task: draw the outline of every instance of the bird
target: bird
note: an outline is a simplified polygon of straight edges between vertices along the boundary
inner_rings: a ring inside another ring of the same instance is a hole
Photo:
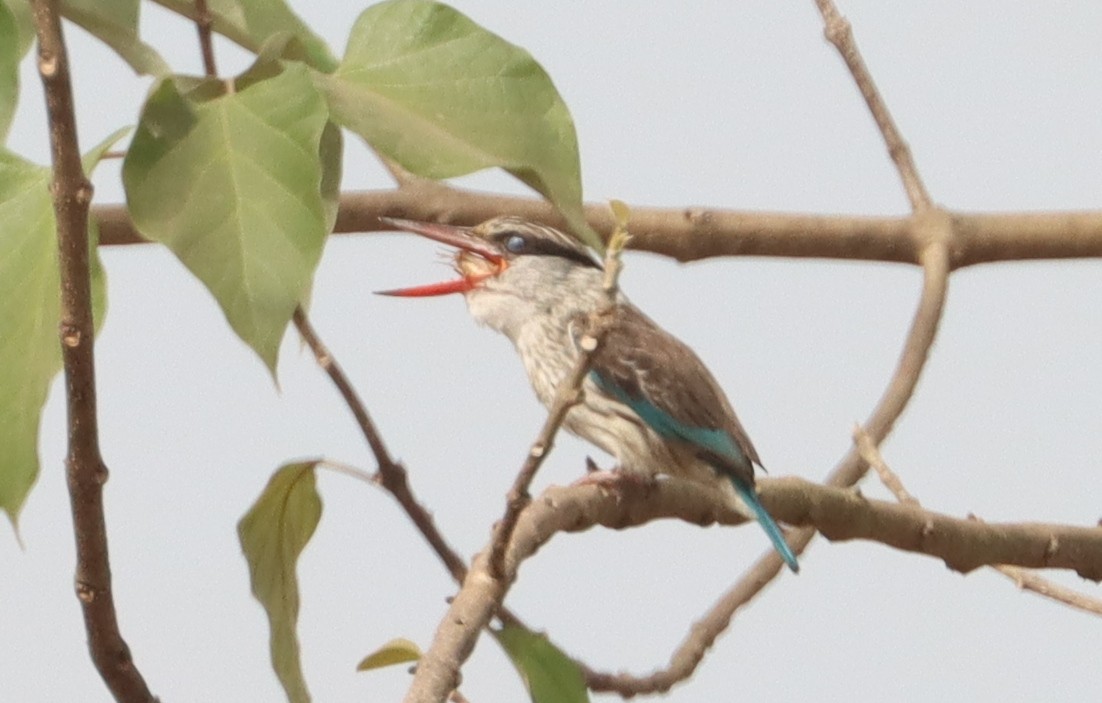
[[[615,457],[622,475],[650,480],[661,475],[691,480],[722,492],[726,503],[747,518],[756,519],[787,566],[796,574],[799,564],[780,527],[762,505],[755,490],[755,470],[762,462],[728,399],[710,371],[691,348],[655,323],[618,291],[610,310],[602,265],[580,241],[552,227],[511,216],[498,216],[472,227],[380,217],[383,224],[456,248],[454,267],[460,278],[446,282],[378,292],[396,297],[425,297],[461,293],[474,320],[509,337],[519,354],[537,398],[549,409],[555,401],[559,386],[576,364],[588,316],[605,309],[609,317],[601,343],[592,353],[590,369],[582,383],[582,400],[567,412],[562,427]]]

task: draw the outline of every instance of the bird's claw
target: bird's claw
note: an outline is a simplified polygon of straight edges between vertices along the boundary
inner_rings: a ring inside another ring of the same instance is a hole
[[[600,469],[594,461],[587,456],[587,473],[572,483],[571,486],[580,486],[595,485],[607,492],[622,496],[626,493],[634,491],[648,491],[654,486],[654,479],[645,475],[629,471],[616,467],[610,470]]]

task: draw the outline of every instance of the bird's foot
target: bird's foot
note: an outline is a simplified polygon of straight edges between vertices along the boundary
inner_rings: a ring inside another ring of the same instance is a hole
[[[628,478],[624,472],[617,470],[611,470],[593,469],[588,471],[585,475],[573,482],[570,486],[578,486],[595,485],[605,488],[616,488]]]
[[[620,467],[616,467],[610,470],[601,469],[591,458],[587,457],[586,462],[587,474],[573,482],[571,486],[578,486],[595,485],[609,492],[614,492],[620,494],[631,491],[649,491],[654,484],[654,478],[640,473],[624,470]]]

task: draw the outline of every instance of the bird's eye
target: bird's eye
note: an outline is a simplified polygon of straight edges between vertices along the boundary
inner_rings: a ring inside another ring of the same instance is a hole
[[[520,253],[525,249],[527,242],[525,238],[518,234],[510,234],[505,240],[505,248],[512,253]]]

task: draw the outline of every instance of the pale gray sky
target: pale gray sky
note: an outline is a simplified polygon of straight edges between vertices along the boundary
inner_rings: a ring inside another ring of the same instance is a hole
[[[276,466],[295,458],[321,455],[373,467],[346,408],[291,334],[283,345],[279,394],[261,363],[231,333],[210,296],[163,248],[145,246],[105,251],[111,308],[97,347],[104,454],[113,472],[105,493],[122,630],[153,689],[165,701],[269,701],[282,696],[268,663],[266,618],[251,596],[234,526]],[[469,0],[454,6],[538,57],[555,81],[577,121],[587,199],[671,206],[694,204],[815,213],[904,214],[907,202],[875,129],[811,2],[529,3]],[[926,700],[1082,701],[1102,691],[1102,631],[1097,620],[1018,590],[991,571],[961,576],[935,561],[870,543],[819,543],[804,556],[799,577],[786,574],[736,620],[675,700]],[[1098,262],[992,265],[954,274],[940,337],[915,398],[884,450],[887,459],[926,506],[957,516],[1093,524],[1101,517],[1102,267]],[[1091,1],[1042,3],[841,1],[862,50],[937,202],[960,210],[1097,209],[1102,195],[1102,4]],[[683,266],[648,255],[630,255],[622,285],[644,310],[696,348],[729,393],[772,474],[821,479],[848,447],[851,424],[867,415],[892,370],[917,299],[921,273],[910,266],[740,258]],[[314,324],[357,385],[393,452],[407,463],[414,489],[465,556],[481,548],[543,414],[507,341],[471,323],[459,298],[417,301],[377,298],[371,291],[436,280],[444,271],[433,244],[391,235],[333,238],[318,273],[313,305]],[[663,664],[695,620],[768,544],[757,528],[706,529],[672,523],[559,537],[524,566],[508,602],[515,612],[597,668],[645,672]],[[427,644],[455,586],[388,495],[338,475],[321,476],[325,514],[302,562],[301,637],[307,678],[316,701],[398,700],[410,680],[403,667],[357,675],[356,661],[393,636]],[[86,654],[79,608],[72,594],[72,538],[63,474],[63,406],[57,386],[45,414],[42,475],[22,515],[23,552],[9,534],[0,539],[0,676],[5,700],[108,701]],[[136,116],[147,85],[79,30],[70,30],[82,144],[88,147]],[[494,642],[484,638],[464,672],[464,693],[477,703],[523,700],[522,686]],[[179,72],[200,72],[193,26],[146,6],[143,29]],[[39,83],[27,62],[20,111],[8,144],[31,159],[48,159]],[[319,0],[293,6],[340,53],[359,4]],[[538,486],[571,481],[583,472],[584,443],[564,438],[537,479]],[[390,182],[354,138],[348,138],[345,189],[385,188]],[[121,199],[117,165],[107,164],[96,179],[100,203]],[[522,187],[493,174],[462,180],[467,185],[521,193]],[[223,73],[244,67],[242,55],[218,46]],[[1099,587],[1059,573],[1056,580],[1100,596]],[[864,481],[867,495],[887,495],[872,479]]]

